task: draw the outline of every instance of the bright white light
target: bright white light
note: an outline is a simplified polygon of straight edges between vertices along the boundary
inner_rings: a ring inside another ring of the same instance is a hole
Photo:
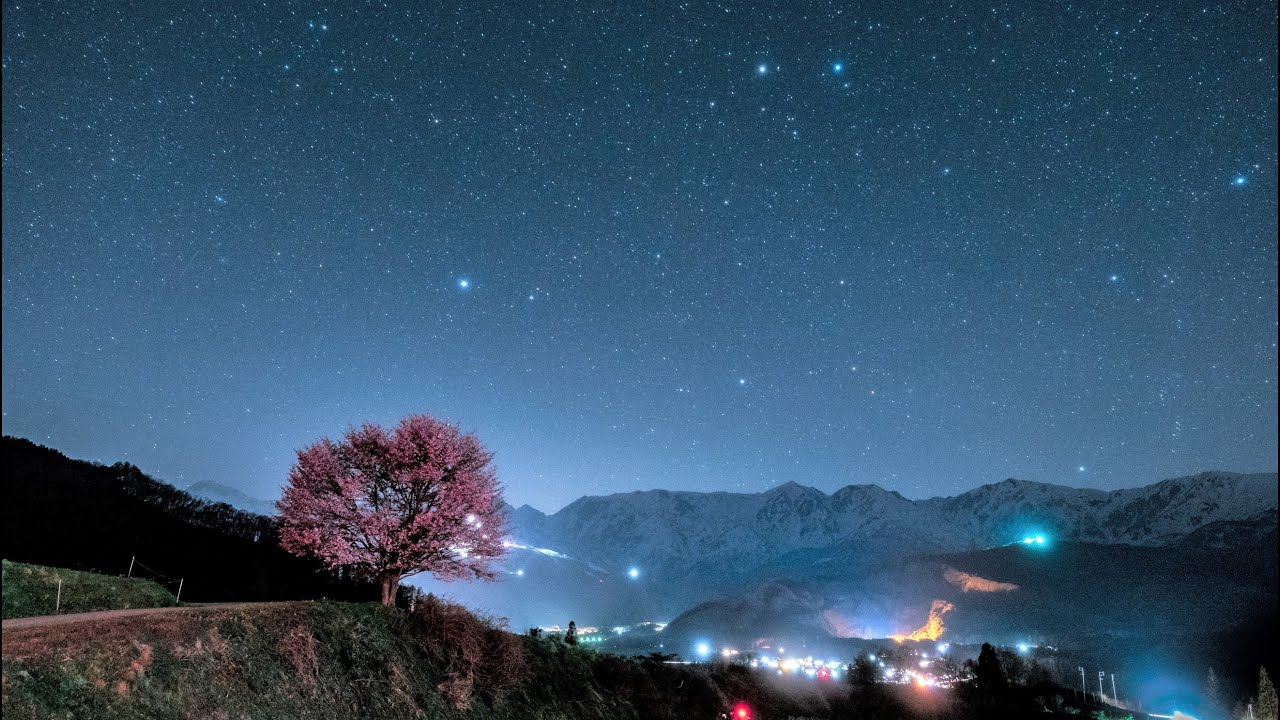
[[[762,63],[763,64],[758,65],[756,69],[758,74],[763,75],[767,73],[768,69],[767,65]]]
[[[632,567],[627,572],[628,576],[633,579],[637,579],[640,575],[640,572],[638,568]]]
[[[519,577],[523,577],[525,573],[526,572],[522,569],[518,569],[515,574]]]
[[[1016,646],[1019,652],[1026,653],[1030,650],[1030,646],[1026,643],[1018,643]]]
[[[468,290],[471,286],[471,281],[467,278],[460,278],[457,282],[458,288],[462,290]]]
[[[705,657],[710,655],[711,651],[711,648],[709,644],[705,642],[700,642],[696,644],[695,650],[699,656]]]

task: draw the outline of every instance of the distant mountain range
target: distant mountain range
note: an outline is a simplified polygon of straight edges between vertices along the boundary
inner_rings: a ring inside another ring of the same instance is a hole
[[[704,493],[658,490],[582,498],[549,516],[524,505],[510,513],[516,539],[547,546],[616,573],[636,564],[674,579],[708,566],[763,567],[790,553],[851,544],[892,545],[909,552],[960,551],[1002,546],[1036,533],[1052,539],[1105,544],[1164,545],[1176,543],[1214,524],[1274,519],[1277,505],[1276,473],[1248,474],[1209,472],[1131,489],[1103,491],[1008,479],[955,496],[914,501],[874,485],[850,485],[830,494],[792,482],[761,493]]]
[[[564,621],[569,613],[592,622],[670,618],[691,605],[721,595],[731,596],[769,579],[854,579],[902,565],[907,559],[1004,547],[1030,536],[1043,535],[1049,544],[1076,543],[1164,548],[1201,547],[1231,548],[1276,532],[1277,474],[1205,473],[1112,492],[1009,479],[954,496],[915,501],[874,485],[851,485],[830,494],[791,482],[761,493],[705,493],[661,490],[583,497],[550,516],[527,506],[509,510],[514,546],[506,562],[510,575],[495,585],[447,585],[423,579],[424,584],[522,623]],[[640,577],[627,576],[633,567]]]
[[[184,490],[194,497],[216,503],[224,503],[238,509],[266,516],[272,516],[277,513],[273,502],[248,495],[234,488],[219,483],[207,481],[201,481],[188,486]]]

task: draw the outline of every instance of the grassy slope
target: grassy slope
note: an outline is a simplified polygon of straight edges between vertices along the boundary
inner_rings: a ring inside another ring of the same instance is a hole
[[[196,608],[150,617],[125,617],[94,623],[90,632],[81,624],[5,632],[3,639],[3,712],[5,718],[304,718],[322,720],[457,718],[528,720],[613,718],[676,719],[716,718],[738,699],[751,702],[757,719],[862,717],[967,720],[974,718],[1027,717],[1030,706],[1022,703],[1008,713],[989,707],[967,708],[945,694],[885,689],[872,696],[857,696],[848,685],[779,678],[739,667],[666,665],[652,660],[625,658],[500,631],[457,606],[426,600],[413,614],[374,605],[321,601]],[[1038,718],[1068,717],[1039,711]]]
[[[159,585],[149,580],[125,578],[14,562],[3,560],[3,615],[5,619],[54,614],[59,577],[62,581],[60,613],[73,613],[132,608],[168,607],[177,604],[174,595]]]
[[[747,670],[724,668],[697,670],[607,655],[554,642],[501,634],[525,670],[503,677],[477,676],[468,693],[469,710],[456,711],[442,694],[459,651],[432,641],[416,616],[371,605],[319,602],[235,608],[202,608],[152,619],[122,618],[95,625],[93,633],[67,629],[4,635],[4,717],[9,718],[64,717],[136,718],[148,717],[317,718],[712,718],[732,699],[743,696],[772,711],[759,717],[828,715],[839,686],[817,691],[812,685],[789,698],[754,682]]]

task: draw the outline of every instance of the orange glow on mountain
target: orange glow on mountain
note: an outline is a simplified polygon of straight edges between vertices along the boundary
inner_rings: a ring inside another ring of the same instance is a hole
[[[897,634],[890,637],[899,643],[908,640],[914,641],[929,640],[936,640],[944,633],[945,629],[942,616],[954,608],[952,604],[943,600],[934,600],[931,607],[928,620],[925,625],[908,635]]]
[[[1010,592],[1020,589],[1017,584],[1003,582],[987,579],[946,566],[943,574],[946,581],[961,588],[963,592],[973,591],[990,593],[995,592]]]

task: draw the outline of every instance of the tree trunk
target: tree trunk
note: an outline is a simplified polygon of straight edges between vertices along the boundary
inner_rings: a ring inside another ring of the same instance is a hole
[[[385,575],[381,578],[382,598],[382,604],[387,607],[394,606],[401,578],[399,575]]]

